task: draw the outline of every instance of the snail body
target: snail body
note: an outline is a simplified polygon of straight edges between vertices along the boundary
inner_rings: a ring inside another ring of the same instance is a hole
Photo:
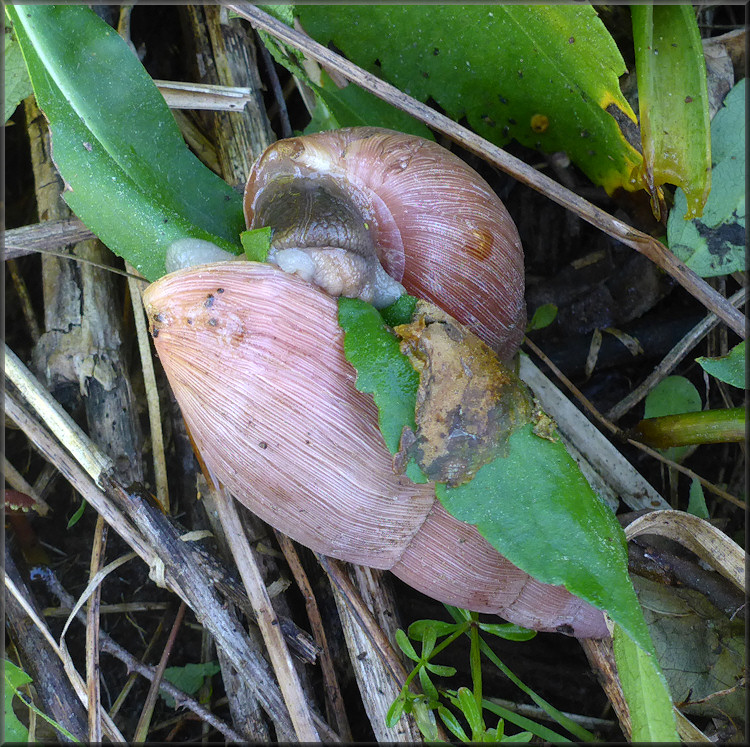
[[[539,630],[560,631],[581,637],[607,636],[603,614],[562,588],[539,583],[506,560],[471,526],[451,517],[436,498],[433,484],[414,484],[404,475],[396,474],[379,430],[377,410],[371,398],[355,389],[356,372],[345,358],[335,299],[295,271],[292,275],[271,264],[229,261],[182,269],[164,277],[145,290],[144,298],[157,350],[192,435],[209,469],[239,500],[268,523],[310,548],[342,560],[389,570],[411,586],[443,602],[482,612],[494,612],[512,622]],[[323,162],[329,150],[339,161],[373,149],[381,158],[395,152],[400,165],[405,140],[412,141],[412,165],[438,145],[396,133],[367,128],[282,141],[260,158],[250,177],[245,203],[249,226],[258,227],[259,215],[275,215],[263,202],[281,186],[280,178],[262,172],[270,162],[305,153],[305,163]],[[400,260],[394,253],[396,230],[379,216],[384,209],[371,195],[369,208],[360,196],[354,201],[356,217],[369,225],[352,229],[356,256],[372,257],[372,247],[383,270],[402,264],[401,282],[412,293],[416,282],[427,283],[419,259],[408,253]],[[523,316],[522,291],[520,308],[490,340],[509,357]],[[482,297],[463,297],[443,304],[456,317],[474,318],[488,306]],[[351,252],[348,235],[336,246],[330,237],[341,231],[337,221],[306,243]],[[282,216],[271,220],[280,238],[275,251],[299,248],[283,242],[298,229]],[[457,284],[455,259],[431,286],[438,297]],[[385,185],[393,167],[376,162]],[[516,236],[510,242],[510,255],[521,249]],[[399,240],[409,251],[410,241],[401,234]],[[266,191],[266,198],[254,196],[256,189]],[[463,241],[457,257],[467,256]],[[289,183],[287,163],[281,170]],[[303,245],[296,234],[290,242]]]
[[[412,295],[434,302],[472,330],[505,359],[516,353],[525,329],[523,253],[517,231],[505,207],[486,182],[462,160],[432,141],[379,128],[365,127],[329,131],[280,141],[269,147],[254,164],[245,189],[244,206],[248,228],[272,225],[288,244],[298,227],[309,235],[309,220],[276,221],[283,209],[273,211],[273,205],[284,205],[288,194],[301,184],[315,185],[345,201],[352,216],[345,229],[339,221],[332,233],[344,241],[357,235],[357,252],[366,252],[363,233],[368,234],[382,269]],[[327,241],[320,230],[314,241]]]

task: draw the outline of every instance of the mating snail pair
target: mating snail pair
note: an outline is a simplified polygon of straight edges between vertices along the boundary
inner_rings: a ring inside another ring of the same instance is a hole
[[[419,485],[396,473],[378,427],[377,410],[371,398],[355,389],[356,372],[345,358],[334,295],[357,296],[384,307],[403,291],[432,301],[468,327],[505,359],[513,357],[523,335],[525,320],[522,246],[511,218],[489,186],[461,160],[433,142],[377,128],[353,128],[280,141],[268,149],[253,166],[244,196],[248,227],[274,226],[270,264],[232,260],[219,262],[215,249],[203,254],[191,245],[178,247],[171,261],[212,262],[173,272],[151,285],[144,295],[157,351],[194,439],[212,473],[248,508],[276,528],[312,549],[343,560],[390,571],[416,589],[443,602],[481,612],[493,612],[514,623],[542,631],[561,631],[584,638],[608,635],[603,613],[561,588],[539,583],[506,560],[471,526],[451,517],[435,497],[433,484]]]

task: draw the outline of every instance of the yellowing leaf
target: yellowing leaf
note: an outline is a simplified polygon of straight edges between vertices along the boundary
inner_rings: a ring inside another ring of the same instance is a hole
[[[473,130],[499,146],[514,138],[529,147],[546,152],[565,151],[593,182],[603,185],[610,192],[619,187],[637,189],[632,175],[640,169],[641,155],[625,139],[612,113],[635,123],[636,117],[619,89],[618,77],[627,71],[616,44],[590,5],[343,5],[327,6],[311,4],[297,7],[303,28],[322,44],[334,43],[349,59],[422,101],[432,99],[456,122],[465,117]]]
[[[687,218],[700,216],[709,194],[711,182],[711,158],[708,101],[703,51],[692,5],[631,5],[638,86],[643,163],[639,179],[651,193],[653,213],[659,218],[660,186],[667,183],[682,187],[687,197]]]

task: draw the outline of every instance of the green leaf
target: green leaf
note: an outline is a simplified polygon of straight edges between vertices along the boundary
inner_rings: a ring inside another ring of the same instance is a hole
[[[480,651],[507,677],[538,706],[543,710],[555,721],[583,741],[592,741],[594,737],[591,733],[554,707],[517,677],[497,656],[485,641],[480,640]],[[527,728],[543,738],[553,742],[560,740],[545,736],[534,730],[529,725],[525,725],[517,719],[515,714],[506,715],[495,710],[485,703],[485,707],[492,712],[502,716],[507,720],[523,728]],[[526,719],[530,724],[538,726]],[[455,612],[450,612],[455,618]],[[541,730],[546,727],[537,727]]]
[[[745,192],[746,188],[745,169],[745,81],[743,77],[725,97],[724,105],[716,114],[711,124],[712,156],[712,186],[701,219],[685,220],[686,198],[682,189],[676,190],[674,206],[669,216],[667,227],[668,246],[676,255],[701,277],[713,277],[744,270],[746,261],[745,218]]]
[[[520,641],[530,640],[536,636],[536,631],[531,630],[509,623],[500,624],[490,623],[479,623],[478,627],[482,631],[502,638],[507,640]]]
[[[420,667],[419,672],[419,676],[420,684],[424,693],[432,704],[439,700],[439,697],[437,690],[430,678],[427,669],[424,667]]]
[[[4,672],[5,678],[4,699],[5,703],[4,718],[4,742],[27,742],[29,735],[28,730],[15,715],[13,708],[13,699],[16,695],[20,687],[31,682],[32,678],[24,671],[8,660],[4,658]]]
[[[483,700],[482,704],[485,709],[520,728],[528,730],[517,735],[504,737],[502,741],[528,741],[533,734],[546,742],[552,743],[569,742],[572,741],[558,733],[529,719],[499,705],[487,700]],[[593,735],[582,729],[582,731],[589,736],[582,739],[589,741],[593,741]]]
[[[177,239],[190,237],[208,240],[233,253],[239,252],[238,235],[244,227],[240,196],[189,152],[164,99],[138,60],[118,34],[86,7],[71,5],[6,6],[21,45],[38,102],[50,124],[55,162],[67,185],[64,196],[73,211],[116,253],[125,258],[152,281],[165,273],[164,258],[167,247]]]
[[[33,93],[32,87],[20,47],[15,37],[10,29],[5,28],[4,73],[4,122],[7,123],[21,101]]]
[[[438,676],[445,677],[455,676],[457,670],[454,667],[429,663],[424,665],[428,671]]]
[[[437,637],[443,637],[454,633],[460,626],[454,623],[449,623],[444,621],[434,620],[429,620],[425,619],[416,621],[409,626],[408,631],[409,637],[415,640],[421,640],[427,628],[433,628]]]
[[[398,451],[402,430],[405,425],[415,429],[415,404],[419,377],[407,358],[400,351],[399,340],[387,327],[378,311],[371,305],[357,299],[338,298],[339,322],[345,333],[344,348],[346,357],[358,372],[356,386],[358,390],[372,395],[379,410],[379,425],[387,447],[393,455]]]
[[[693,478],[691,482],[689,493],[689,500],[687,512],[691,514],[707,520],[710,518],[701,484],[697,479]]]
[[[434,713],[422,700],[415,700],[413,704],[413,715],[420,731],[427,742],[434,742],[438,740],[438,733],[436,721]]]
[[[635,122],[635,116],[619,89],[618,77],[627,71],[616,45],[591,6],[549,5],[327,5],[308,4],[296,7],[304,29],[322,44],[334,43],[348,58],[421,101],[432,99],[456,122],[465,117],[474,131],[500,146],[513,138],[529,147],[546,152],[564,151],[596,183],[611,191],[621,186],[634,190],[630,174],[640,166],[641,156],[626,140],[609,110]]]
[[[436,485],[436,494],[448,511],[456,518],[476,526],[480,533],[506,558],[538,580],[553,585],[564,585],[569,591],[608,613],[612,619],[620,623],[640,646],[651,652],[652,644],[628,575],[626,541],[623,531],[612,513],[593,491],[562,443],[536,436],[530,423],[510,435],[508,455],[482,467],[471,482],[452,488]]]
[[[700,366],[708,373],[721,381],[738,388],[744,388],[745,384],[746,363],[745,362],[745,342],[743,341],[730,350],[726,356],[714,358],[700,357],[696,359]]]
[[[438,706],[438,714],[445,725],[451,733],[463,742],[467,742],[470,741],[464,730],[455,716],[444,706]]]
[[[471,690],[465,687],[461,687],[457,692],[457,703],[464,715],[473,733],[472,736],[480,734],[484,731],[485,726],[481,711]]]
[[[557,315],[558,309],[555,304],[549,303],[541,306],[536,309],[531,320],[527,325],[526,332],[544,328],[548,326],[553,322]]]
[[[631,11],[638,87],[643,160],[641,177],[652,195],[652,204],[658,217],[658,191],[661,184],[668,183],[680,186],[687,194],[688,218],[701,215],[711,186],[711,155],[708,100],[704,55],[693,7],[689,5],[632,4]]]
[[[81,504],[71,517],[68,523],[66,528],[69,529],[76,525],[83,515],[86,505],[86,501],[82,500]]]
[[[419,656],[403,630],[397,629],[395,636],[398,645],[407,657],[416,662],[420,661],[420,656]]]
[[[644,419],[669,415],[674,415],[700,411],[702,406],[700,395],[694,385],[688,379],[680,376],[669,376],[664,379],[647,395],[645,402]],[[678,446],[659,450],[668,458],[679,462],[688,452],[690,447],[684,446]]]
[[[393,702],[386,713],[385,721],[387,728],[393,728],[401,717],[404,711],[406,701],[406,697],[403,690]]]
[[[430,627],[425,628],[423,635],[421,636],[422,646],[421,656],[425,659],[428,659],[434,648],[437,638],[437,634],[435,628],[430,626]]]
[[[678,742],[679,738],[676,729],[672,703],[668,688],[655,656],[649,655],[639,647],[616,624],[613,639],[614,650],[618,673],[629,708],[632,728],[632,739],[633,743],[670,742]]]
[[[28,730],[16,717],[12,706],[13,696],[18,697],[24,705],[62,734],[71,742],[80,742],[71,733],[56,721],[48,716],[32,703],[24,698],[19,688],[33,681],[28,674],[8,660],[4,660],[5,688],[5,704],[4,743],[28,741]]]
[[[258,262],[266,262],[268,253],[270,249],[273,229],[270,226],[256,229],[244,231],[240,234],[240,240],[248,260]]]
[[[644,418],[658,417],[699,411],[702,405],[700,395],[694,385],[687,378],[680,376],[668,376],[659,383],[647,396],[645,401]]]
[[[197,693],[203,685],[206,679],[211,677],[218,673],[221,669],[217,660],[203,663],[190,663],[183,666],[165,668],[164,678],[176,687],[189,695]],[[167,706],[174,708],[176,704],[174,698],[167,694],[160,692],[161,697],[165,700]]]
[[[343,127],[364,126],[379,126],[419,136],[427,139],[434,140],[432,133],[424,124],[367,91],[352,83],[340,89],[323,70],[321,85],[309,82],[318,97],[318,104],[311,121],[305,129],[304,134]]]

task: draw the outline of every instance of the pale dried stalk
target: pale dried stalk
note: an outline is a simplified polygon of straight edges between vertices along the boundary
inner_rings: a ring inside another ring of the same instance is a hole
[[[298,739],[304,742],[318,742],[320,739],[307,705],[305,695],[293,664],[260,572],[244,532],[233,498],[220,488],[221,495],[217,503],[220,518],[256,617],[256,621],[262,633],[272,664],[277,675],[282,694],[287,705]]]
[[[142,282],[129,276],[128,281],[139,352],[146,394],[150,428],[156,497],[165,513],[170,513],[170,503],[167,476],[166,458],[164,448],[161,413],[150,342],[141,295]],[[135,268],[126,262],[126,269],[132,273],[136,272]]]
[[[616,239],[648,257],[719,317],[744,340],[746,332],[744,318],[729,302],[655,239],[617,219],[481,137],[326,48],[305,35],[291,28],[249,3],[228,3],[228,7],[256,27],[266,31],[282,41],[295,47],[319,62],[334,68],[356,84],[442,133],[532,188],[538,191]]]
[[[168,106],[173,109],[209,110],[214,111],[241,111],[254,99],[255,93],[250,87],[215,85],[202,83],[190,83],[159,80],[154,79],[154,83],[162,94]]]
[[[305,601],[306,610],[315,640],[320,649],[320,660],[325,689],[328,718],[335,726],[344,741],[352,741],[352,736],[341,692],[336,675],[331,654],[316,598],[292,540],[278,530],[274,530],[276,538]]]
[[[552,371],[571,393],[597,421],[614,435],[659,461],[699,482],[714,494],[738,506],[744,510],[746,506],[745,502],[735,497],[689,469],[665,457],[656,450],[628,437],[626,433],[600,413],[580,391],[530,339],[526,338],[525,343]]]
[[[93,743],[100,743],[102,739],[100,673],[99,652],[101,585],[98,583],[88,603],[87,613],[86,636],[86,667],[87,689],[89,702],[88,719],[89,741]],[[107,526],[104,521],[102,516],[98,514],[93,541],[90,565],[90,579],[94,578],[101,569],[106,545]]]
[[[350,655],[350,659],[361,692],[364,705],[377,740],[381,742],[421,742],[422,738],[413,716],[404,713],[395,726],[389,729],[385,722],[385,716],[390,705],[397,696],[408,674],[382,627],[350,578],[347,565],[336,560],[316,553],[319,562],[329,577]]]
[[[643,534],[654,534],[667,537],[678,542],[689,549],[710,565],[744,592],[745,588],[745,552],[725,534],[708,522],[685,512],[670,510],[664,510],[649,513],[639,517],[629,524],[625,530],[626,538],[631,539]]]
[[[176,615],[167,641],[155,671],[153,679],[143,706],[139,720],[135,730],[133,742],[145,742],[147,738],[160,687],[169,658],[172,651],[187,608],[183,600]]]

